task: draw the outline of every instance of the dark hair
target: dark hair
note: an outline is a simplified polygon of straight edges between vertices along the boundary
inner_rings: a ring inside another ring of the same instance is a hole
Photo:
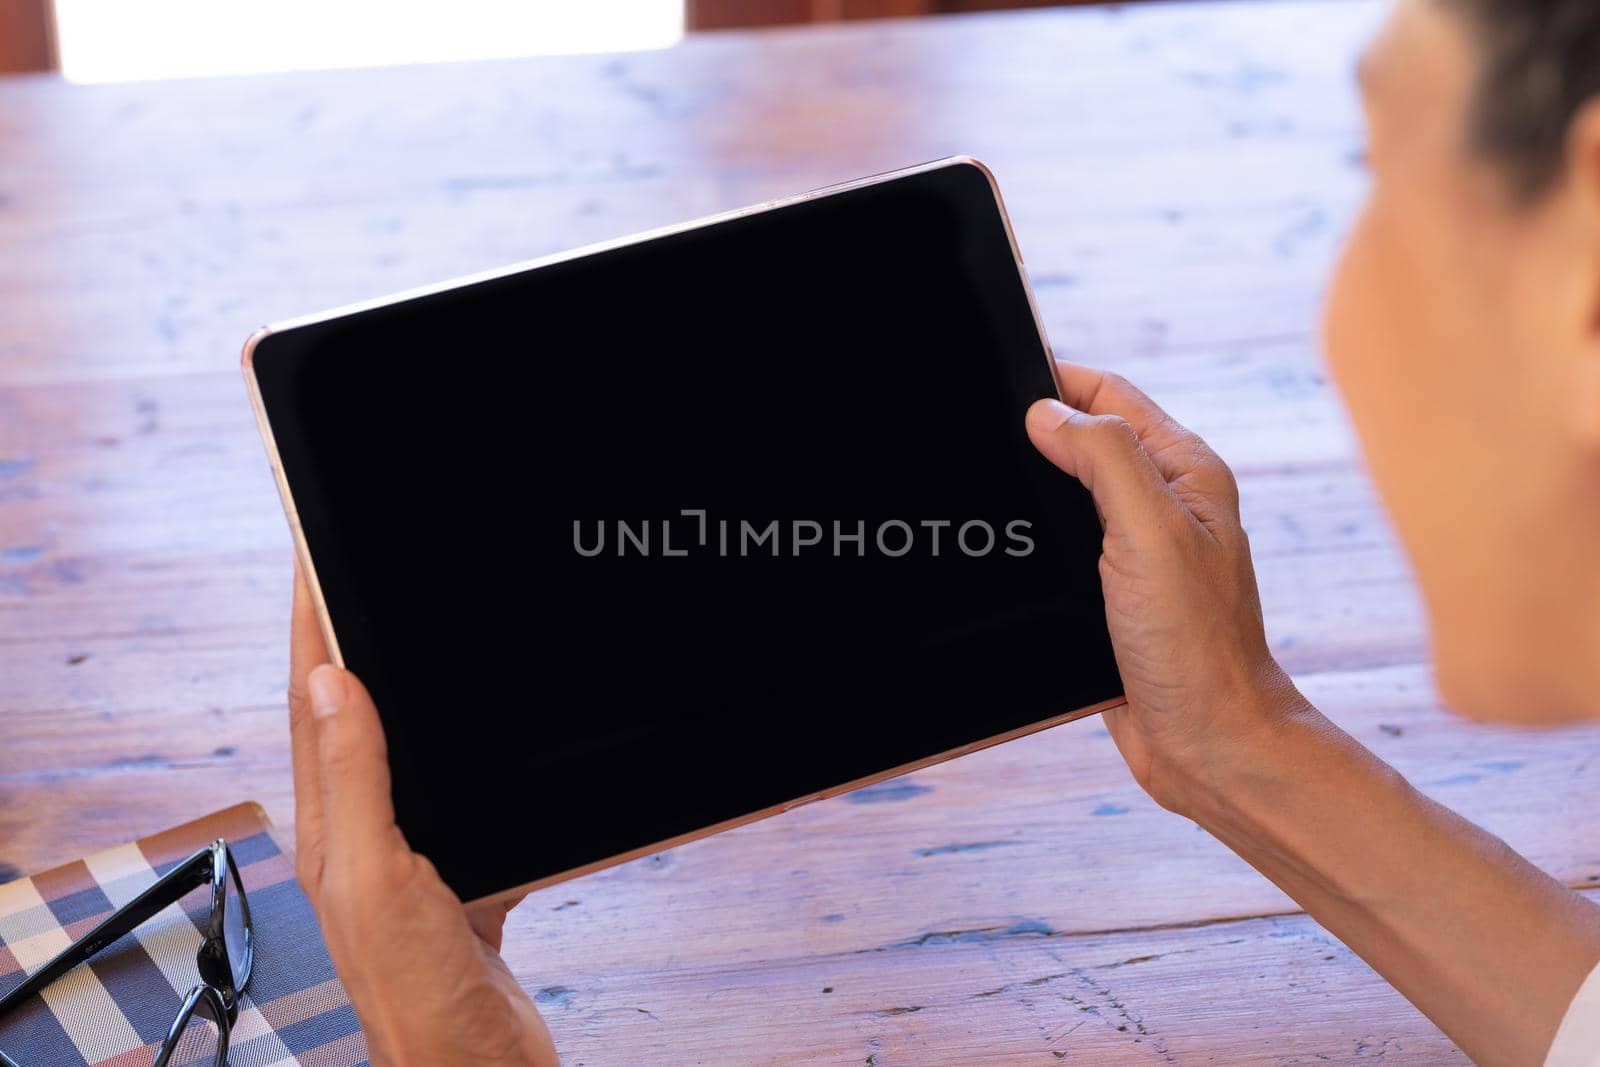
[[[1600,0],[1441,0],[1468,15],[1484,51],[1471,134],[1478,149],[1507,166],[1517,192],[1530,198],[1549,188],[1566,160],[1566,141],[1572,123],[1585,103],[1600,94]]]

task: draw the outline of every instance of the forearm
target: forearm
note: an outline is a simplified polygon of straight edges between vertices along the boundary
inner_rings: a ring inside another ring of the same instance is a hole
[[[1294,694],[1295,707],[1276,716],[1257,744],[1231,752],[1191,784],[1186,812],[1270,879],[1377,970],[1477,1061],[1486,1064],[1539,1064],[1576,989],[1600,957],[1600,908],[1548,877],[1499,840],[1419,793],[1393,770]]]

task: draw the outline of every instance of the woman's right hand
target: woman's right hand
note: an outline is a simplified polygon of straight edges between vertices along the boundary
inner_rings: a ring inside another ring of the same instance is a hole
[[[478,904],[465,908],[427,859],[411,851],[395,821],[383,728],[370,696],[355,675],[330,664],[311,594],[296,568],[289,703],[296,804],[297,876],[316,912],[328,951],[364,1032],[370,1061],[377,1067],[447,1064],[514,1067],[557,1067],[558,1059],[548,1028],[498,952],[508,904]]]
[[[1278,886],[1430,1017],[1475,1063],[1539,1064],[1574,994],[1600,958],[1600,909],[1516,854],[1506,844],[1429,799],[1308,704],[1269,654],[1233,476],[1208,447],[1120,377],[1061,362],[1057,374],[1067,405],[1041,400],[1027,412],[1028,434],[1045,456],[1091,489],[1105,527],[1101,562],[1107,617],[1128,703],[1104,714],[1108,729],[1137,778],[1157,802],[1198,822]]]
[[[1163,806],[1188,815],[1201,796],[1221,788],[1231,761],[1247,757],[1287,715],[1312,713],[1268,651],[1248,541],[1240,522],[1238,491],[1231,471],[1208,446],[1120,376],[1058,360],[1057,375],[1065,402],[1039,400],[1027,413],[1028,434],[1041,453],[1091,491],[1104,526],[1101,572],[1109,628],[1128,703],[1104,714],[1106,726],[1140,784]]]

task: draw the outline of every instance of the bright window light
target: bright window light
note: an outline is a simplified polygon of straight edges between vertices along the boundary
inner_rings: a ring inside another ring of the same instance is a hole
[[[684,17],[682,0],[333,0],[55,0],[62,73],[75,82],[103,82],[255,72],[386,65],[542,54],[633,50],[663,47],[682,38]]]

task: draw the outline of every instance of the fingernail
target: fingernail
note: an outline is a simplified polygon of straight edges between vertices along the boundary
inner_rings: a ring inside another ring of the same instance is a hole
[[[1027,422],[1034,430],[1045,433],[1053,432],[1066,422],[1074,413],[1072,409],[1057,400],[1047,398],[1036,402],[1028,409]]]
[[[347,689],[343,671],[331,665],[325,664],[314,669],[308,680],[308,684],[313,714],[319,718],[326,718],[336,713],[346,703]]]

